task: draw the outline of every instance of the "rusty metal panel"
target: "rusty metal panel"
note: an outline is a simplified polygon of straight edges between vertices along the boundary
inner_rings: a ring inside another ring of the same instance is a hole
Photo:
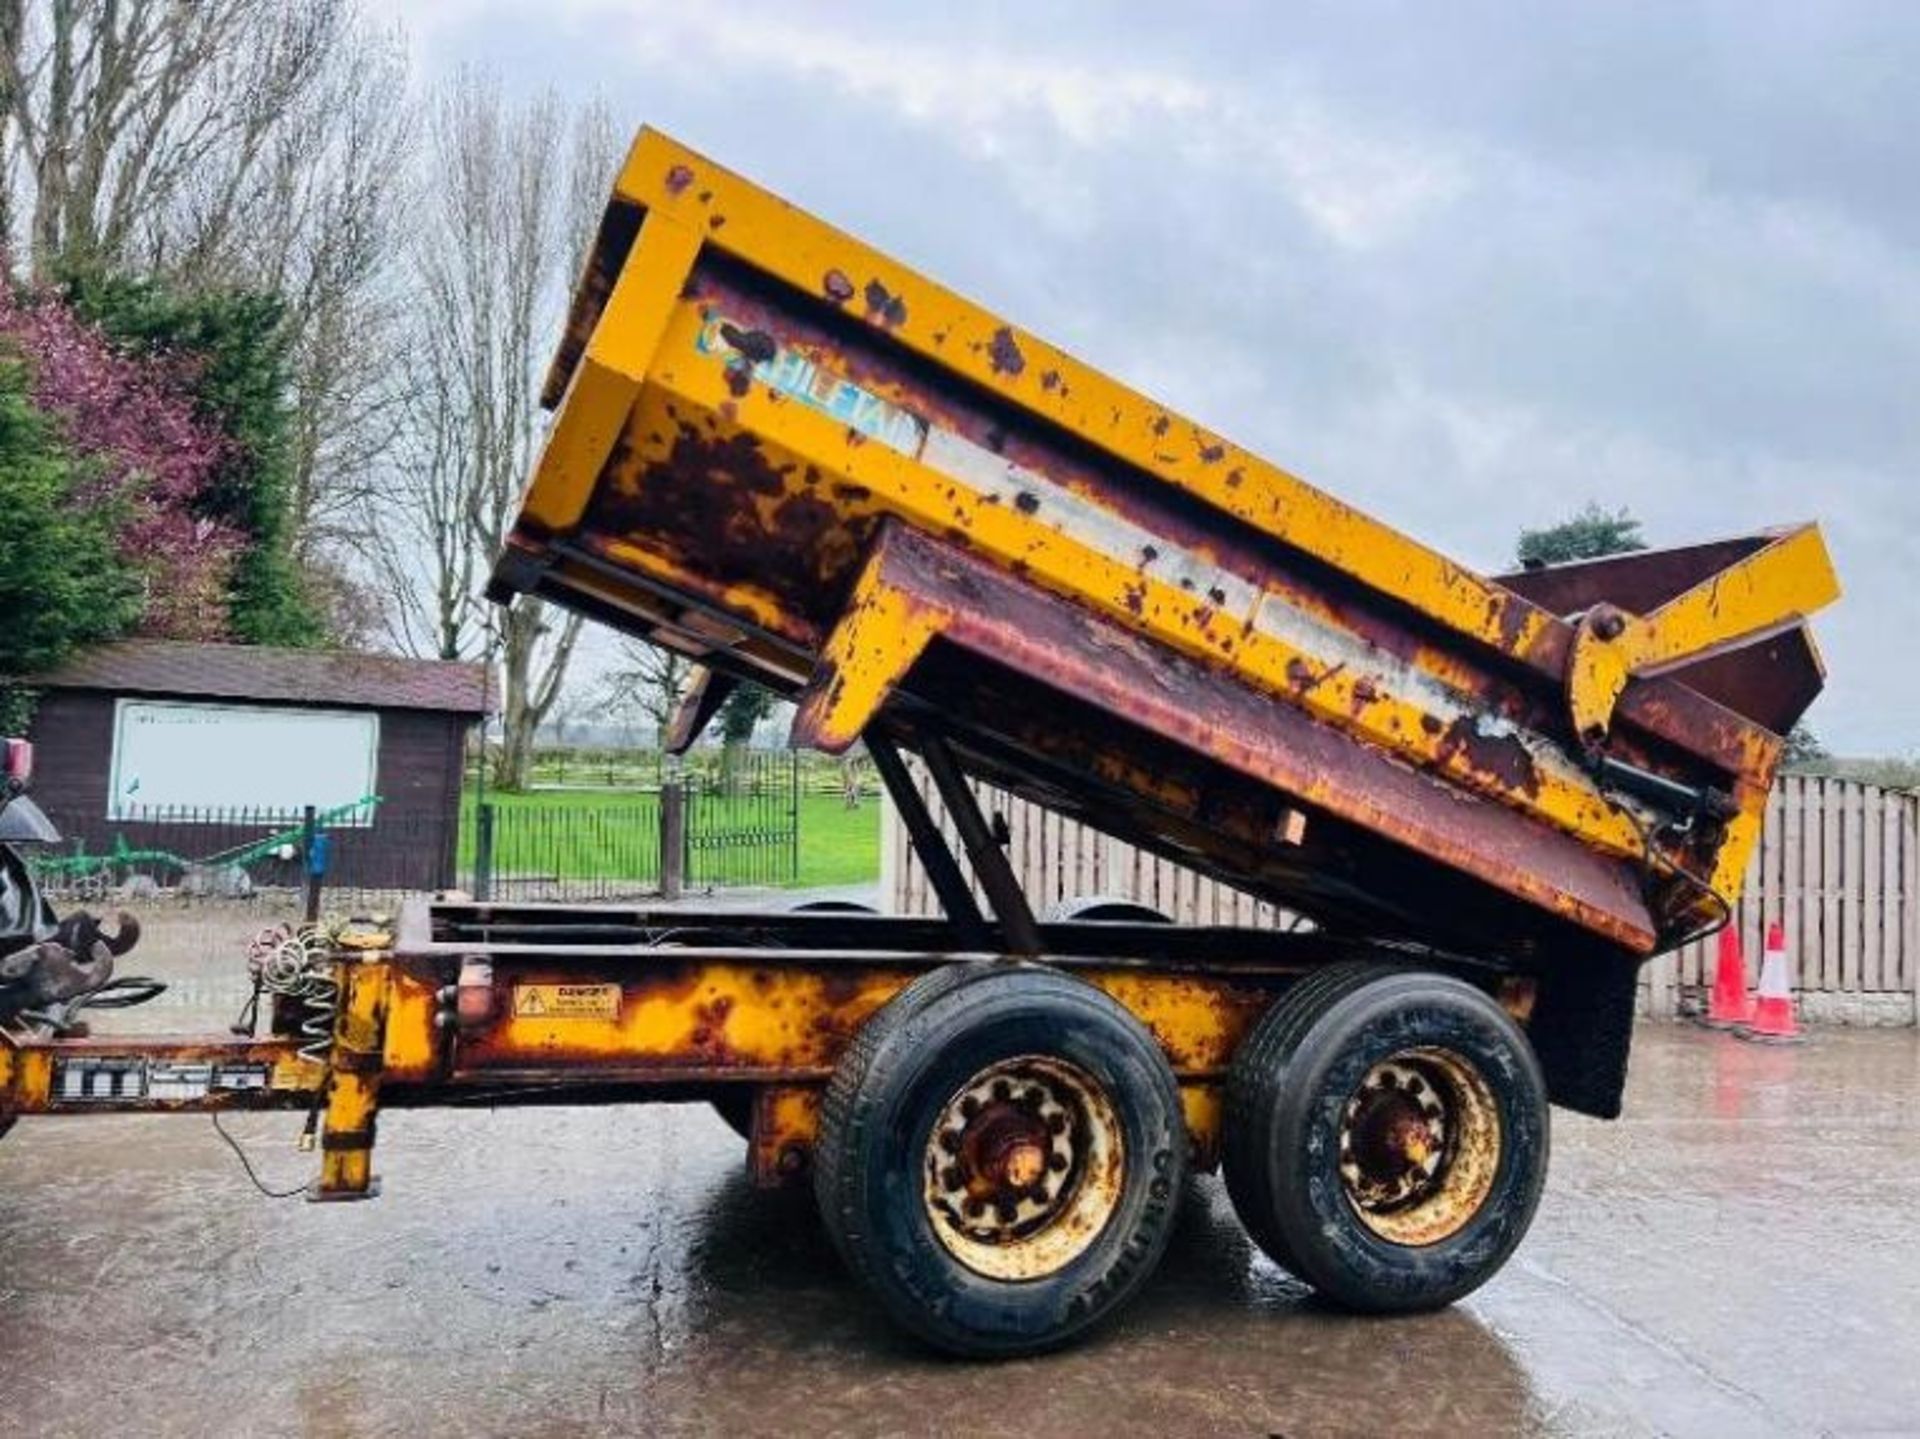
[[[461,1035],[454,1057],[453,1079],[552,1078],[664,1079],[724,1075],[772,1080],[824,1080],[857,1027],[914,976],[915,971],[853,966],[802,968],[786,965],[738,965],[661,957],[640,968],[618,962],[499,955],[493,961],[496,1018],[489,1026]],[[611,986],[616,1000],[606,1012],[554,1013],[528,1001],[544,986],[589,987]]]
[[[453,1085],[543,1081],[649,1083],[735,1079],[789,1085],[825,1082],[853,1034],[880,1006],[942,956],[927,956],[923,964],[858,963],[827,953],[728,958],[703,953],[682,959],[665,950],[638,963],[602,953],[602,957],[492,954],[493,1018],[459,1035],[448,1080]],[[1183,1079],[1219,1081],[1235,1046],[1289,975],[1178,973],[1091,964],[1074,968],[1076,975],[1110,992],[1150,1029]],[[608,997],[565,1010],[550,1003],[552,990],[603,991]]]
[[[299,1060],[295,1040],[163,1035],[130,1035],[22,1040],[0,1035],[0,1115],[47,1113],[182,1112],[224,1109],[301,1108],[309,1106],[322,1079],[320,1067]]]
[[[1219,684],[1205,668],[1136,641],[1082,610],[1056,605],[982,564],[905,530],[892,532],[877,557],[893,584],[921,605],[951,614],[942,638],[985,664],[996,660],[1026,674],[1042,674],[1109,717],[1083,781],[1091,792],[1103,761],[1107,780],[1173,817],[1183,809],[1200,817],[1199,796],[1172,792],[1164,766],[1125,763],[1118,725],[1138,725],[1313,809],[1556,911],[1631,947],[1651,948],[1654,926],[1635,878],[1569,836],[1546,830],[1530,834],[1494,801],[1467,796],[1369,746],[1356,745],[1289,706],[1272,704],[1242,687]],[[964,716],[968,694],[950,694],[941,712],[1000,727],[1025,706],[986,704],[978,716]],[[1499,769],[1517,752],[1487,741],[1475,761]],[[1254,831],[1280,850],[1279,813]],[[796,731],[807,738],[815,713],[803,705]],[[1281,893],[1287,888],[1255,877],[1254,888]],[[1432,915],[1434,930],[1448,929],[1444,916]],[[1036,749],[1047,740],[1035,735],[1022,746]]]
[[[1572,616],[1604,603],[1638,614],[1649,613],[1764,547],[1773,536],[1755,535],[1519,571],[1497,577],[1499,584],[1560,615]],[[1667,672],[1673,680],[1778,734],[1785,734],[1820,692],[1825,672],[1809,631],[1801,624],[1792,624],[1742,645],[1719,650]]]

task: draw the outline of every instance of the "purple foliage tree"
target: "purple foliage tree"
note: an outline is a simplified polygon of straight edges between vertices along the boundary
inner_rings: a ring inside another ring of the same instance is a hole
[[[186,361],[125,355],[51,293],[20,294],[0,282],[0,340],[20,355],[31,370],[33,403],[52,418],[90,473],[75,497],[76,504],[115,504],[124,516],[118,536],[119,557],[145,577],[145,599],[138,632],[154,637],[216,641],[228,637],[226,591],[245,538],[232,527],[197,514],[198,503],[216,477],[230,440],[196,413]]]

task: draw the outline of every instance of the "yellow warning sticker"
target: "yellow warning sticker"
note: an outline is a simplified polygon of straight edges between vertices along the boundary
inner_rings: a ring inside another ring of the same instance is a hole
[[[523,984],[514,986],[513,1014],[517,1018],[552,1019],[617,1019],[620,1011],[621,987],[616,984]]]

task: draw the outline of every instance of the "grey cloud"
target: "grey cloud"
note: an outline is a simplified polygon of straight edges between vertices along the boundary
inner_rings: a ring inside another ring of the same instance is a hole
[[[1920,749],[1920,664],[1889,661],[1910,654],[1920,517],[1912,473],[1920,453],[1920,86],[1920,10],[1895,5],[1603,5],[1535,12],[1505,4],[1141,6],[1125,25],[1094,4],[947,7],[734,5],[704,13],[559,2],[493,9],[434,33],[433,64],[477,58],[519,83],[598,87],[628,118],[658,123],[851,230],[1422,538],[1489,569],[1504,563],[1515,533],[1593,499],[1633,506],[1656,538],[1676,541],[1813,516],[1826,522],[1850,597],[1819,624],[1833,679],[1814,717],[1830,742],[1854,752]]]

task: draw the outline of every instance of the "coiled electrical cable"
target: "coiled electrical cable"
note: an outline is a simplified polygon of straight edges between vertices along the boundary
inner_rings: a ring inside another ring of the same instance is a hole
[[[304,925],[297,928],[284,924],[261,931],[249,946],[248,967],[262,991],[296,1001],[303,1007],[297,1030],[302,1041],[296,1053],[307,1062],[323,1065],[328,1064],[341,988],[332,963],[333,941],[327,925]]]

